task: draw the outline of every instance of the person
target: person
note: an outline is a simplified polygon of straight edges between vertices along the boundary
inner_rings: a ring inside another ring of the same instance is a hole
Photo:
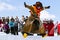
[[[22,16],[22,20],[21,18],[20,22],[22,26],[23,27],[25,23],[25,18],[23,14]]]
[[[37,24],[39,25],[35,25],[35,27],[33,26],[35,28],[31,28],[29,31],[29,33],[31,29],[33,33],[34,31],[32,30],[35,30],[36,33],[38,29],[39,31],[39,33],[42,34],[43,37],[45,35],[45,31],[42,23],[40,19],[40,12],[45,9],[49,9],[50,7],[51,6],[43,7],[42,3],[38,1],[39,2],[37,2],[33,5],[31,6],[27,5],[24,1],[24,6],[29,9],[30,9],[31,13],[31,16],[29,17],[29,21],[34,21],[33,20],[35,21],[33,23],[35,24],[32,25]],[[28,23],[27,21],[26,25]],[[27,31],[26,29],[25,33]],[[23,29],[25,29],[24,27]],[[36,28],[36,30],[34,29]],[[36,20],[34,20],[34,19],[35,19]],[[38,27],[36,27],[36,26],[37,26]],[[41,29],[42,29],[42,30],[41,31]],[[31,22],[31,23],[32,23],[32,22]]]
[[[47,31],[48,29],[48,36],[54,36],[54,25],[53,20],[50,20],[47,25],[48,26]]]
[[[2,30],[4,33],[4,26],[6,21],[5,17],[2,17]]]
[[[9,26],[7,21],[4,26],[4,32],[8,34],[10,31],[9,30]]]
[[[18,32],[21,32],[23,27],[23,22],[22,24],[21,19],[18,24]]]
[[[14,19],[13,16],[10,20],[9,25],[11,31],[12,32],[10,33],[15,35],[14,28]]]
[[[14,26],[15,35],[18,35],[18,23],[15,19]]]
[[[15,34],[16,35],[18,35],[18,26],[19,20],[17,16],[16,17],[14,22]]]

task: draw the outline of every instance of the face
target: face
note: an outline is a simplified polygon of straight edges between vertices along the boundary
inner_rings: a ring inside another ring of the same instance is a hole
[[[36,4],[39,8],[40,4],[38,1]]]
[[[40,9],[41,8],[41,4],[42,3],[38,2],[36,4],[37,9]]]

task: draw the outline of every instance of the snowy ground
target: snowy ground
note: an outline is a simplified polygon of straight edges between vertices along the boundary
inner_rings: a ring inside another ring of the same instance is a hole
[[[19,35],[11,35],[10,33],[8,34],[3,33],[5,32],[0,32],[0,40],[60,40],[60,36],[59,36],[55,34],[55,36],[51,37],[47,37],[43,38],[40,36],[29,36],[26,38],[25,39],[19,31]]]

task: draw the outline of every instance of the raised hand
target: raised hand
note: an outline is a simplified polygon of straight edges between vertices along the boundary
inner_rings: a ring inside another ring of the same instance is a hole
[[[50,7],[51,6],[47,6],[46,8],[45,6],[45,9],[49,9]]]
[[[25,1],[24,4],[25,8],[27,6]]]

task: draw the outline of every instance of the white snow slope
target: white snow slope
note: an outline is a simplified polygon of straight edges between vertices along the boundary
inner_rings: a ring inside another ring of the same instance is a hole
[[[29,36],[26,38],[23,37],[20,31],[19,34],[20,35],[11,35],[11,33],[7,34],[3,32],[0,32],[0,40],[60,40],[60,36],[57,35],[52,37],[47,37],[43,38],[40,36]]]

